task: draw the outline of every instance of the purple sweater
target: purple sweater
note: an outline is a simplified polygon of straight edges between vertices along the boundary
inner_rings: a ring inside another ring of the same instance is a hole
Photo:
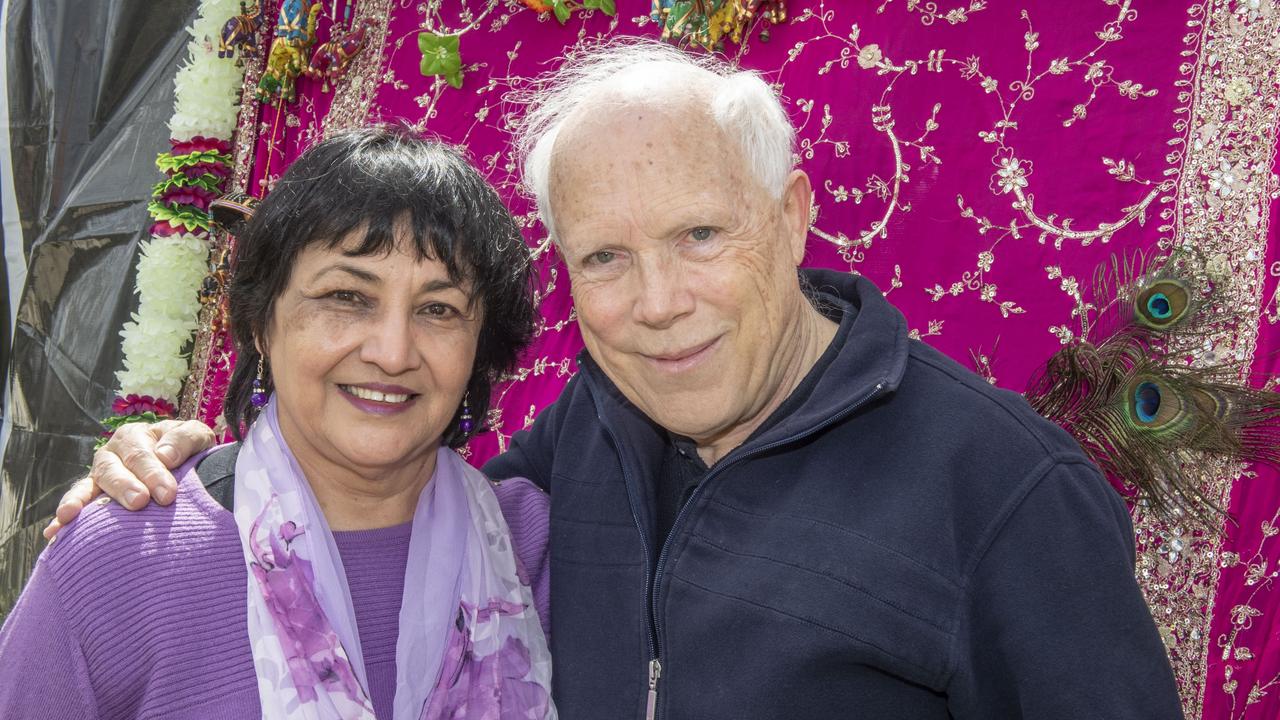
[[[0,632],[0,718],[149,718],[218,720],[262,717],[246,619],[247,576],[234,517],[207,494],[193,469],[194,461],[179,471],[179,493],[174,504],[130,512],[115,504],[94,503],[43,552],[24,591]],[[391,718],[395,684],[395,651],[410,524],[384,529],[333,533],[349,582],[374,708],[379,717]],[[530,581],[544,629],[548,628],[549,564],[546,557],[549,498],[527,480],[508,480],[494,487],[510,529],[518,567]]]

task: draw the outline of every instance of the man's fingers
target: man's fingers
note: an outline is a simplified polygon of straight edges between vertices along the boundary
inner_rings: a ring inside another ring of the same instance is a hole
[[[76,481],[68,491],[63,495],[55,514],[55,519],[65,525],[75,518],[83,508],[91,502],[100,492],[89,477],[85,477]]]
[[[157,436],[173,426],[172,420],[154,424],[130,423],[119,427],[104,447],[96,454],[92,476],[101,488],[115,500],[130,509],[141,509],[149,496],[163,505],[171,502],[176,493],[176,483],[164,464],[155,454]],[[116,456],[109,459],[103,455]]]
[[[216,438],[209,427],[197,421],[170,421],[151,424],[131,422],[118,429],[104,447],[95,452],[90,476],[75,483],[62,498],[53,519],[43,531],[44,538],[52,540],[63,527],[74,519],[99,492],[104,492],[123,506],[133,510],[142,509],[152,497],[160,504],[169,504],[176,496],[176,482],[170,470],[179,466],[190,457],[215,444]]]
[[[146,505],[150,496],[148,488],[139,479],[134,471],[129,468],[121,457],[105,447],[95,452],[90,478],[101,490],[125,507],[134,510],[140,509]],[[158,471],[168,473],[149,450],[139,448],[133,451],[135,463],[142,462],[135,456],[145,454],[150,456],[152,465],[160,467]]]
[[[156,455],[168,468],[173,469],[178,467],[191,457],[216,444],[216,438],[211,428],[202,422],[193,420],[179,422],[170,420],[153,426],[153,435],[157,436]]]
[[[86,477],[77,481],[61,498],[54,517],[43,531],[46,540],[52,540],[62,528],[69,524],[99,492],[90,478]]]

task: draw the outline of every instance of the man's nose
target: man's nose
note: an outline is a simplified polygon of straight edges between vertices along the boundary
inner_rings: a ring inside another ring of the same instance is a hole
[[[389,309],[370,321],[365,339],[361,347],[360,356],[361,360],[378,366],[382,371],[389,375],[397,375],[417,368],[421,361],[414,342],[414,328],[413,319],[409,311]]]
[[[695,304],[693,293],[688,285],[688,277],[673,258],[640,264],[636,276],[638,284],[638,293],[634,307],[635,321],[659,329],[666,328],[693,311]]]

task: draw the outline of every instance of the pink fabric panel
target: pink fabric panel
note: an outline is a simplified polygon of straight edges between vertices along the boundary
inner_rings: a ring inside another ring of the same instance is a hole
[[[811,176],[819,208],[807,264],[864,273],[885,291],[924,340],[1006,388],[1023,391],[1036,368],[1068,339],[1088,334],[1077,311],[1090,301],[1094,269],[1113,256],[1189,242],[1217,264],[1225,304],[1242,310],[1240,321],[1212,337],[1213,350],[1252,359],[1259,375],[1277,372],[1279,250],[1275,237],[1277,176],[1274,165],[1280,13],[1271,2],[1141,3],[1118,0],[918,3],[905,0],[862,3],[805,0],[789,3],[790,21],[727,53],[776,82],[799,133],[800,166]],[[373,44],[332,91],[302,78],[296,105],[260,107],[249,129],[257,135],[248,187],[277,176],[301,150],[331,129],[367,121],[405,121],[466,148],[524,223],[547,293],[540,306],[546,324],[515,376],[501,387],[492,419],[497,429],[473,441],[469,457],[479,464],[555,398],[573,372],[581,340],[571,312],[567,272],[544,240],[529,201],[517,195],[506,120],[520,110],[502,97],[581,42],[608,35],[656,35],[647,1],[619,0],[617,19],[579,11],[563,26],[516,3],[454,0],[436,14],[406,0],[359,0],[353,14],[380,19]],[[1263,719],[1280,716],[1280,595],[1272,589],[1279,553],[1280,491],[1274,471],[1254,468],[1241,480],[1230,470],[1207,472],[1233,514],[1223,540],[1136,513],[1140,579],[1166,636],[1190,717]],[[460,90],[420,74],[417,35],[425,25],[441,33],[461,32],[464,83]],[[206,380],[205,419],[216,418],[220,369]],[[327,40],[330,22],[322,18],[319,40]]]

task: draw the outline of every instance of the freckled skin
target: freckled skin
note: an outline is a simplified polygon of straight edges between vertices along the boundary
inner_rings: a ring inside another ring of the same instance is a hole
[[[447,270],[439,261],[418,259],[410,244],[402,243],[402,248],[384,256],[352,257],[314,244],[299,255],[286,288],[276,302],[266,338],[266,353],[277,394],[281,431],[313,489],[332,529],[380,528],[410,520],[420,492],[432,473],[441,437],[461,403],[474,361],[482,310],[469,304],[469,287],[426,287],[434,281],[448,281]],[[402,386],[420,395],[407,410],[390,416],[369,414],[353,405],[338,386],[379,383]],[[355,247],[359,237],[351,237],[342,246]],[[361,278],[344,266],[372,277]]]
[[[793,171],[780,200],[758,185],[740,156],[740,145],[720,132],[700,102],[674,102],[656,109],[649,103],[643,113],[613,104],[587,107],[569,119],[556,140],[550,169],[551,205],[586,348],[604,371],[632,403],[667,430],[694,438],[704,459],[711,464],[745,440],[792,391],[834,337],[836,326],[812,309],[800,289],[795,269],[803,259],[812,193],[805,173]],[[714,343],[689,366],[673,367],[660,359],[694,350],[709,342]]]

